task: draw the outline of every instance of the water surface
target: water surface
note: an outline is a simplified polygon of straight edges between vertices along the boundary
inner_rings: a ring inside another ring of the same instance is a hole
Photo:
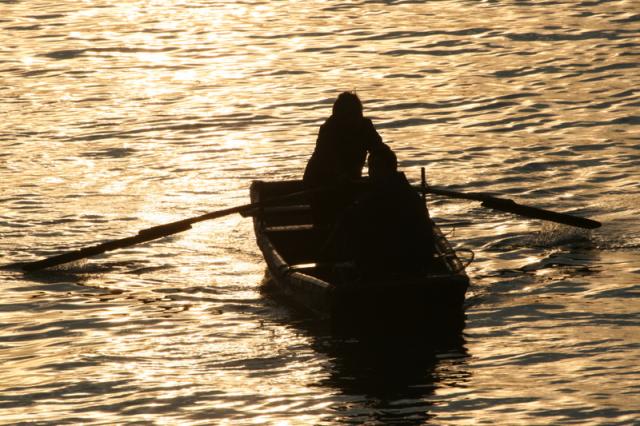
[[[403,171],[416,182],[424,165],[430,182],[463,191],[487,191],[532,205],[595,218],[605,226],[589,233],[489,211],[475,203],[433,198],[429,208],[456,247],[474,250],[465,330],[437,341],[374,341],[338,338],[260,292],[265,266],[254,241],[251,222],[236,215],[198,224],[193,230],[151,244],[134,247],[65,270],[26,275],[0,271],[0,422],[8,424],[177,424],[635,424],[640,417],[639,231],[640,97],[640,9],[635,1],[385,1],[239,2],[235,1],[0,1],[0,203],[0,250],[3,262],[30,260],[108,239],[128,236],[143,228],[247,202],[250,180],[300,178],[318,130],[340,90],[357,90],[382,137],[397,152]]]

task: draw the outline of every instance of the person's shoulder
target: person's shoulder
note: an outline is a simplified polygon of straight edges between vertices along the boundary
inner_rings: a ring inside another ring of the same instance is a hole
[[[320,125],[318,132],[318,141],[324,141],[329,138],[329,135],[333,132],[332,129],[332,124],[329,119],[324,121],[324,123]]]
[[[382,183],[382,187],[392,192],[398,192],[398,189],[404,189],[408,188],[411,189],[411,185],[403,172],[397,172],[391,176],[387,177]]]
[[[320,132],[324,133],[334,131],[336,126],[336,123],[333,117],[328,117],[320,126]]]
[[[362,120],[364,128],[365,127],[374,128],[374,127],[373,123],[371,119],[367,117],[363,117]]]
[[[389,179],[389,189],[395,194],[399,197],[406,198],[404,197],[412,198],[421,199],[418,193],[412,186],[403,172],[397,172],[393,177]]]
[[[399,171],[394,175],[395,179],[402,184],[410,187],[410,184],[404,172],[400,171]]]

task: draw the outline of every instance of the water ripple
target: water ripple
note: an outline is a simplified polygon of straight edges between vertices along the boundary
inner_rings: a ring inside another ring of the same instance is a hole
[[[426,167],[429,183],[463,191],[490,192],[525,204],[601,220],[604,227],[587,233],[483,208],[478,203],[433,197],[429,208],[454,245],[475,251],[464,334],[452,332],[447,342],[380,342],[340,338],[259,291],[265,268],[254,240],[251,221],[233,216],[199,224],[189,232],[56,270],[26,275],[0,270],[0,347],[0,423],[18,424],[216,423],[317,424],[631,424],[640,414],[637,335],[639,219],[638,57],[640,17],[634,1],[403,1],[299,3],[256,1],[141,2],[2,2],[0,62],[3,121],[0,131],[0,245],[3,262],[27,260],[134,234],[142,228],[246,203],[251,179],[299,178],[335,96],[342,90],[356,90],[381,135],[394,149],[410,181],[420,182],[420,167]]]

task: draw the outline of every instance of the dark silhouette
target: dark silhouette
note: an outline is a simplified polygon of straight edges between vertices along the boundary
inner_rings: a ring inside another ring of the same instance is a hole
[[[376,278],[388,277],[393,274],[418,274],[426,272],[435,250],[432,224],[424,201],[411,186],[403,173],[397,172],[397,160],[395,154],[384,144],[372,151],[369,157],[370,190],[347,209],[329,240],[327,250],[339,259],[353,259],[359,272],[367,277]]]
[[[269,321],[295,331],[298,335],[303,336],[317,355],[326,357],[327,361],[321,364],[322,373],[317,385],[341,397],[334,398],[330,408],[340,419],[340,424],[401,425],[426,425],[434,417],[433,406],[437,404],[439,391],[452,386],[463,388],[469,380],[468,352],[464,333],[464,321],[451,325],[439,319],[432,323],[409,324],[412,330],[397,328],[382,331],[376,327],[369,327],[365,333],[355,332],[341,328],[337,330],[328,329],[325,322],[315,320],[294,309],[269,309],[266,313],[269,317]],[[287,363],[282,357],[273,361]],[[385,312],[381,309],[380,316],[385,316]],[[277,293],[267,293],[275,297]]]
[[[343,402],[338,398],[332,409],[341,414],[344,424],[405,425],[426,425],[433,421],[433,407],[437,402],[436,395],[440,389],[452,385],[464,387],[469,378],[466,344],[462,331],[443,329],[440,336],[415,334],[410,336],[394,335],[348,338],[313,336],[312,345],[317,352],[329,355],[330,362],[327,375],[319,384],[334,390],[347,397]]]
[[[323,187],[338,187],[343,186],[342,190],[325,193],[314,194],[311,201],[315,224],[320,226],[331,227],[339,216],[352,201],[352,196],[346,184],[350,181],[361,177],[367,153],[379,146],[385,146],[380,136],[375,129],[371,120],[363,116],[362,102],[354,92],[343,92],[338,97],[333,106],[332,115],[321,125],[314,151],[305,169],[303,180],[306,188],[311,189]]]

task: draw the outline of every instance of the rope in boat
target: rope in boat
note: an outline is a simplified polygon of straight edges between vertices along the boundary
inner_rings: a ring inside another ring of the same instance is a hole
[[[475,254],[474,251],[468,248],[461,248],[456,250],[455,249],[456,253],[463,252],[470,253],[470,257],[466,263],[462,264],[462,262],[459,262],[463,265],[461,270],[463,270],[467,267],[473,262],[475,258]]]

